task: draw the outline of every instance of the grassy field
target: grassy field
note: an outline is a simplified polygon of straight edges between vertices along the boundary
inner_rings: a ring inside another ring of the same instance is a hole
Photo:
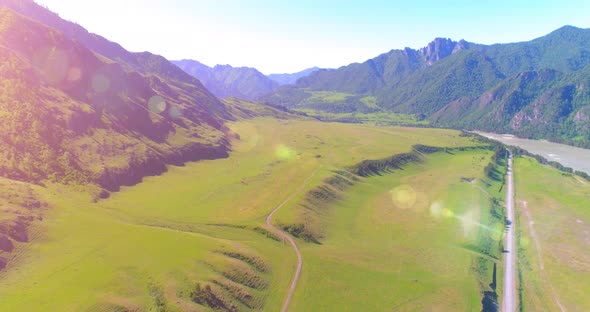
[[[551,167],[541,165],[531,158],[517,158],[515,164],[516,200],[520,233],[520,252],[519,267],[524,283],[522,283],[523,311],[590,311],[590,300],[586,293],[590,286],[590,205],[590,182],[564,174]]]
[[[490,205],[489,193],[495,196],[500,195],[497,181],[490,183],[483,176],[483,167],[488,163],[491,152],[478,150],[458,153],[454,155],[439,153],[429,156],[425,163],[412,165],[394,173],[367,178],[346,192],[340,200],[326,208],[327,235],[321,245],[306,244],[302,251],[307,262],[303,280],[296,295],[295,311],[327,310],[342,311],[406,311],[427,310],[434,305],[441,311],[481,310],[481,284],[486,286],[492,282],[492,267],[500,253],[497,248],[487,254],[479,252],[480,236],[494,237],[496,243],[501,238],[502,228],[501,224],[487,228]],[[479,267],[480,258],[484,260],[484,265]]]
[[[380,112],[364,113],[360,112],[344,113],[333,113],[312,109],[307,109],[297,109],[297,111],[302,112],[310,116],[313,116],[325,121],[334,121],[354,123],[360,123],[374,125],[411,125],[424,126],[429,124],[428,120],[419,120],[415,115],[386,112]]]
[[[324,123],[302,120],[255,119],[231,124],[232,129],[240,136],[229,158],[188,164],[183,167],[172,167],[162,176],[145,178],[141,184],[123,189],[106,200],[93,204],[91,194],[72,187],[52,185],[40,190],[51,208],[44,212],[44,221],[33,224],[30,232],[41,233],[31,242],[17,246],[18,251],[8,254],[8,267],[0,273],[0,311],[206,311],[206,307],[192,303],[209,300],[226,309],[276,311],[284,299],[295,267],[295,258],[291,248],[264,232],[264,218],[275,206],[286,198],[316,169],[321,169],[306,188],[317,187],[337,169],[353,165],[365,159],[377,159],[411,150],[412,145],[458,146],[475,145],[471,138],[461,137],[457,131]],[[461,176],[479,176],[490,152],[472,151],[455,155],[436,154],[425,163],[394,174],[365,179],[346,194],[347,200],[337,204],[325,218],[330,224],[324,245],[301,242],[305,260],[302,282],[294,296],[292,311],[309,311],[311,304],[359,307],[362,300],[372,300],[371,307],[388,309],[409,299],[411,286],[421,295],[434,291],[428,300],[444,297],[449,308],[464,304],[476,307],[479,299],[478,277],[469,245],[477,231],[467,233],[460,227],[464,214],[476,221],[486,209],[487,197],[473,185],[459,181]],[[420,196],[415,208],[402,211],[387,209],[387,201],[397,184],[414,185]],[[298,217],[298,203],[304,198],[302,193],[277,214],[277,222],[287,223]],[[432,218],[426,211],[434,198],[444,203],[441,213],[462,218]],[[334,297],[344,289],[358,296]],[[434,237],[436,248],[427,248],[428,236]],[[439,263],[427,265],[428,259],[441,259]],[[444,290],[452,285],[461,291]],[[418,307],[414,301],[406,307]],[[403,242],[415,241],[414,246]]]
[[[349,97],[353,96],[353,94],[342,93],[329,91],[310,91],[311,97],[306,101],[311,102],[320,102],[331,103],[344,101]]]

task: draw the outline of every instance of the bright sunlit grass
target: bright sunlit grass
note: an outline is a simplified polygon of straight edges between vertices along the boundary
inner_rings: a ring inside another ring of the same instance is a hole
[[[292,276],[295,260],[291,249],[252,230],[255,226],[263,226],[265,216],[319,166],[325,168],[308,184],[311,189],[331,174],[329,170],[352,165],[366,158],[376,159],[407,151],[416,143],[446,146],[458,146],[474,144],[467,138],[460,138],[457,131],[403,128],[382,128],[360,125],[333,124],[299,120],[256,119],[233,124],[232,129],[241,136],[229,158],[188,164],[184,167],[172,167],[162,176],[145,178],[142,184],[124,188],[109,199],[93,204],[90,196],[62,186],[52,188],[51,201],[55,207],[42,225],[47,238],[32,242],[11,264],[11,270],[2,273],[4,282],[0,287],[4,300],[0,301],[0,310],[33,311],[80,310],[118,305],[146,310],[153,305],[155,300],[148,290],[151,284],[161,288],[170,307],[180,309],[186,300],[186,293],[198,282],[206,282],[221,275],[213,269],[227,261],[211,255],[214,250],[236,249],[258,255],[271,267],[270,272],[264,276],[270,286],[260,293],[265,310],[274,311],[281,305]],[[297,217],[296,204],[301,196],[280,211],[276,218],[280,223]],[[310,283],[314,272],[324,265],[311,258],[304,272],[304,285]],[[298,306],[308,296],[298,294],[293,305]],[[377,261],[387,261],[383,253],[377,253]],[[341,235],[334,232],[333,240],[338,240]],[[386,192],[395,186],[389,182]],[[225,224],[239,227],[218,226]],[[26,298],[38,298],[34,302]]]

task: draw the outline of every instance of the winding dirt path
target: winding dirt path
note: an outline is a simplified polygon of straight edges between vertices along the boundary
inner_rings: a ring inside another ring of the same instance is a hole
[[[287,198],[282,202],[267,216],[266,221],[267,226],[269,227],[278,235],[285,241],[288,241],[297,255],[297,267],[289,289],[288,295],[282,307],[281,312],[286,312],[288,308],[297,285],[301,273],[303,262],[302,255],[294,239],[287,233],[274,226],[272,223],[272,218],[274,214],[291,200],[297,195],[302,192],[309,181],[319,170],[321,168],[317,168],[311,175],[307,177],[299,187]]]

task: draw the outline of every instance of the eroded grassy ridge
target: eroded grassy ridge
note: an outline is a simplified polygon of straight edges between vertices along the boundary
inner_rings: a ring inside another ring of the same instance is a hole
[[[482,295],[479,278],[473,269],[475,259],[487,256],[479,252],[478,239],[479,231],[485,229],[488,235],[486,219],[491,208],[489,196],[497,196],[500,184],[485,177],[484,168],[489,163],[493,152],[487,148],[462,151],[452,150],[425,155],[420,163],[409,163],[390,173],[364,177],[340,194],[340,198],[325,205],[316,215],[323,234],[321,245],[303,242],[300,247],[305,256],[304,271],[300,289],[294,296],[299,299],[293,307],[297,311],[307,311],[313,308],[356,311],[428,311],[434,306],[441,311],[482,310]],[[482,282],[491,283],[491,274]]]
[[[264,306],[265,300],[264,290],[268,287],[268,276],[270,269],[267,263],[259,256],[241,251],[229,250],[221,250],[214,252],[218,257],[212,257],[215,261],[208,263],[217,274],[213,277],[207,280],[203,280],[196,282],[192,288],[184,292],[184,296],[194,303],[216,310],[223,311],[238,311],[254,309],[259,310]]]
[[[319,223],[318,215],[325,213],[324,208],[334,201],[339,199],[344,191],[359,181],[370,176],[391,173],[398,170],[403,170],[404,166],[413,163],[419,163],[423,162],[425,155],[440,152],[452,153],[455,151],[461,151],[473,149],[490,149],[494,147],[490,146],[446,147],[440,147],[417,144],[412,147],[412,151],[408,153],[403,153],[380,159],[374,160],[364,160],[350,167],[340,170],[335,170],[332,176],[324,180],[322,184],[308,191],[304,197],[303,201],[300,205],[301,211],[299,220],[303,222],[281,225],[284,230],[296,237],[312,243],[320,244],[324,234]]]

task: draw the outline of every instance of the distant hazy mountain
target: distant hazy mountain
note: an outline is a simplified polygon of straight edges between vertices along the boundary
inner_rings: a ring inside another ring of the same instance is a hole
[[[301,78],[309,76],[310,74],[319,70],[321,69],[317,67],[312,67],[314,68],[309,68],[299,72],[288,74],[290,73],[276,74],[271,74],[266,76],[269,78],[275,81],[280,85],[287,85],[294,84]]]
[[[272,92],[278,87],[278,83],[270,79],[256,69],[247,67],[233,67],[229,65],[218,65],[212,68],[193,60],[182,60],[178,61],[173,61],[173,63],[190,75],[200,80],[204,85],[208,89],[214,94],[219,97],[224,98],[231,96],[250,100],[255,99]]]
[[[362,63],[356,63],[333,70],[320,70],[300,79],[295,86],[283,86],[273,94],[266,97],[267,101],[292,107],[307,107],[334,112],[369,111],[388,111],[413,114],[429,119],[436,125],[510,132],[529,137],[541,137],[590,147],[590,132],[587,119],[590,94],[589,74],[590,56],[590,30],[567,26],[532,41],[506,44],[484,45],[438,38],[422,49],[393,50]],[[316,103],[317,91],[341,92],[349,96],[333,96],[331,103]],[[366,102],[367,96],[374,97],[375,101]]]
[[[29,0],[0,0],[0,110],[0,159],[0,175],[27,181],[39,181],[47,179],[76,183],[96,183],[110,190],[116,190],[119,186],[136,183],[144,176],[164,172],[167,164],[180,164],[184,161],[227,156],[228,147],[226,135],[229,131],[223,123],[232,117],[227,108],[196,79],[185,73],[162,57],[148,53],[130,53],[117,44],[90,33],[78,25],[61,19],[55,14]]]

